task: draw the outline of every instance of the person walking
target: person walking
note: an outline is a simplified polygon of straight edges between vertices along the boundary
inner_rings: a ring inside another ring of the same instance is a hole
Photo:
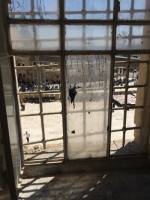
[[[27,143],[29,143],[30,137],[30,132],[29,134],[26,130],[26,134],[25,132]]]

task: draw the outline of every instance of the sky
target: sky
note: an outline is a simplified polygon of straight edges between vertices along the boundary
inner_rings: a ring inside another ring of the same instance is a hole
[[[39,10],[50,11],[54,11],[58,10],[58,0],[34,0],[35,6],[35,11]],[[107,9],[107,0],[86,0],[86,9],[89,10],[99,10],[103,11]],[[14,10],[17,11],[30,11],[31,7],[30,4],[31,0],[12,0],[12,5]],[[65,0],[65,10],[68,11],[81,11],[82,7],[82,0]],[[132,0],[120,0],[121,4],[121,10],[128,10],[131,8],[131,4]],[[134,9],[144,9],[145,7],[145,1],[147,0],[135,0],[134,3]],[[113,10],[113,4],[114,0],[110,0],[110,7],[109,9]]]
[[[57,14],[52,14],[45,16],[45,14],[37,15],[36,18],[41,18],[43,17],[49,19],[56,19],[58,18],[58,0],[34,0],[35,5],[34,6],[35,11],[39,11],[42,12],[47,11],[52,12],[56,12]],[[59,27],[53,26],[45,26],[42,27],[38,26],[40,27],[36,27],[37,31],[37,34],[38,38],[42,38],[44,39],[51,38],[55,38],[59,36]],[[105,11],[107,8],[107,0],[86,0],[86,9],[89,11]],[[98,37],[96,36],[102,37],[106,36],[106,26],[85,26],[86,34],[87,37],[93,37],[91,38]],[[12,0],[12,6],[13,10],[23,12],[29,12],[31,9],[31,0]],[[83,30],[83,26],[66,26],[66,37],[69,38],[82,38]],[[65,0],[65,11],[81,11],[82,9],[82,5],[83,1],[81,0]],[[89,19],[111,19],[113,14],[107,15],[107,11],[106,13],[97,14],[93,15],[94,14],[88,14],[87,17]],[[127,10],[127,11],[131,9],[131,4],[132,0],[120,0],[121,2],[121,10]],[[145,1],[147,0],[134,0],[134,9],[144,9],[145,7]],[[129,26],[120,26],[117,30],[118,35],[119,34],[123,34],[124,36],[128,36],[129,32]],[[142,35],[143,33],[143,27],[141,26],[142,27],[135,26],[132,31],[133,35]],[[82,19],[82,15],[80,14],[74,15],[68,15],[67,13],[66,17],[73,19]],[[25,27],[22,29],[17,27],[20,32],[20,36],[26,30]],[[113,4],[114,0],[110,0],[110,4],[109,9],[112,10],[113,8]],[[126,18],[130,17],[129,13],[124,13],[126,14],[121,15]],[[28,27],[28,31],[32,36],[32,27]],[[111,33],[111,29],[109,29],[109,36]],[[141,14],[141,16],[143,16],[144,17],[145,16]]]

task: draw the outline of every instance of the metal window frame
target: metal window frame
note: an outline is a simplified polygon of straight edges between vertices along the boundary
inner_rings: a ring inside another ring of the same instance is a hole
[[[127,55],[127,60],[123,63],[126,63],[127,64],[126,69],[127,70],[126,77],[127,78],[125,86],[121,87],[113,87],[114,91],[116,89],[124,89],[125,101],[124,106],[120,108],[113,108],[112,111],[119,110],[120,110],[124,111],[123,124],[123,128],[121,129],[113,129],[112,128],[111,133],[118,132],[122,132],[123,136],[122,143],[122,147],[126,146],[125,145],[125,143],[126,131],[131,130],[141,130],[142,132],[142,125],[139,127],[128,127],[126,126],[127,112],[129,110],[136,110],[140,109],[144,110],[145,108],[146,91],[145,93],[144,91],[144,101],[142,105],[140,106],[136,106],[136,105],[129,108],[128,107],[127,105],[128,101],[128,90],[131,88],[137,88],[135,89],[142,88],[145,92],[147,87],[148,87],[149,73],[149,62],[147,61],[142,61],[134,62],[130,59],[132,59],[132,55]],[[129,72],[130,66],[132,63],[145,64],[146,64],[147,72],[146,79],[146,83],[142,85],[136,85],[132,86],[128,85]],[[110,152],[116,152],[116,150],[114,150],[110,149]],[[145,149],[147,148],[146,146]],[[144,55],[143,53],[142,55]]]
[[[40,70],[46,67],[49,67],[49,65],[40,66],[36,65],[32,66],[16,66],[15,62],[14,64],[13,67],[16,72],[15,77],[16,75],[15,82],[17,79],[17,71],[19,71],[21,69],[35,69],[37,75],[38,81],[38,87],[37,91],[21,92],[17,90],[17,95],[18,97],[23,94],[28,95],[36,94],[39,99],[39,112],[35,113],[34,112],[29,114],[21,114],[21,112],[19,112],[20,120],[23,117],[32,117],[36,116],[40,117],[41,124],[42,140],[40,141],[35,142],[31,142],[28,144],[23,144],[25,145],[29,145],[38,143],[42,143],[43,144],[43,148],[46,149],[46,143],[49,141],[54,141],[52,140],[47,140],[46,138],[44,122],[44,116],[52,115],[56,115],[61,114],[62,116],[62,111],[54,112],[44,112],[43,110],[43,106],[42,95],[45,94],[59,94],[61,96],[61,91],[54,90],[52,91],[42,91],[40,88]],[[54,68],[54,66],[51,66],[51,68]],[[62,100],[62,99],[60,96],[60,100]],[[60,70],[60,65],[59,68]]]
[[[55,20],[33,19],[8,19],[9,26],[12,24],[17,24],[50,25],[58,25],[60,28],[60,50],[56,51],[23,51],[13,50],[10,45],[9,52],[12,55],[55,55],[61,57],[61,72],[62,94],[62,104],[63,126],[63,130],[64,152],[64,160],[68,160],[67,151],[67,123],[66,100],[66,93],[65,72],[66,68],[65,57],[68,55],[106,55],[111,55],[111,68],[110,77],[113,77],[114,72],[115,60],[115,55],[124,55],[128,56],[138,54],[150,54],[150,49],[141,49],[143,50],[135,49],[116,49],[116,33],[118,25],[146,25],[150,25],[150,20],[137,20],[129,19],[131,20],[122,19],[118,19],[118,10],[116,9],[118,6],[118,0],[114,0],[113,19],[104,20],[96,19],[65,19],[65,0],[59,0],[59,13],[60,11],[59,19]],[[65,47],[65,25],[110,25],[112,28],[112,48],[109,50],[66,50]],[[108,125],[108,129],[107,152],[107,157],[110,157],[111,133],[112,132],[111,128],[112,110],[113,112],[112,104],[113,86],[113,82],[110,78],[110,93],[109,102]],[[125,87],[126,93],[129,88],[133,87],[126,85]],[[146,87],[147,84],[145,85],[134,86],[137,88],[142,87]],[[136,11],[133,5],[134,0],[132,0],[132,10]],[[8,31],[9,44],[11,44],[10,36]],[[139,10],[139,12],[149,12],[146,10]],[[120,12],[128,12],[124,10]],[[126,103],[127,101],[127,93],[126,95]],[[127,105],[123,109],[127,109]],[[124,126],[124,134],[126,130]],[[86,2],[83,0],[83,4]],[[144,62],[149,62],[148,60]],[[124,114],[124,119],[126,117]],[[130,60],[127,61],[130,63]],[[42,115],[42,111],[40,114]],[[132,15],[133,18],[133,12]],[[124,123],[125,125],[125,120]]]

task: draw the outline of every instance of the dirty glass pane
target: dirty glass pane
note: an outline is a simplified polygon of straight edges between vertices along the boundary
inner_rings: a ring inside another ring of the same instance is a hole
[[[10,4],[9,5],[9,16],[10,18],[23,19],[58,19],[59,13],[58,0],[41,0],[43,1],[35,0],[24,0],[26,1],[18,0],[12,0]]]
[[[132,0],[121,0],[120,3],[120,8],[121,12],[123,10],[129,11],[131,8],[131,4]]]
[[[41,97],[42,99],[42,103],[43,113],[52,113],[61,112],[62,110],[62,106],[60,96],[61,98],[60,92],[56,92],[58,93],[43,93]]]
[[[84,158],[97,157],[101,157],[106,156],[107,136],[108,105],[109,93],[109,84],[110,62],[110,56],[101,56],[95,55],[93,56],[67,56],[66,61],[67,66],[66,73],[67,109],[67,118],[68,150],[68,155],[70,159]]]
[[[62,123],[62,115],[58,114],[54,115],[48,115],[44,116],[44,122],[45,132],[46,140],[54,139],[54,141],[63,136]]]
[[[114,0],[104,0],[106,1],[100,0],[85,0],[87,1],[81,0],[76,0],[74,1],[70,0],[66,0],[65,3],[65,15],[67,19],[112,19],[113,13],[112,11],[113,7]]]
[[[117,29],[116,41],[117,49],[150,49],[149,45],[150,33],[149,35],[150,26],[147,25],[143,26],[130,26],[124,25],[122,26],[118,26]]]
[[[132,130],[126,131],[125,141],[125,145],[126,145],[130,142],[133,142],[134,140],[134,134],[135,130],[134,129]]]
[[[10,33],[12,45],[12,48],[16,50],[58,50],[59,48],[59,27],[56,25],[24,25],[19,24],[15,25],[11,25],[10,28]]]
[[[58,140],[50,141],[46,142],[47,150],[47,152],[45,156],[44,156],[46,159],[47,163],[62,163],[64,158],[63,143],[63,139]]]
[[[150,4],[149,0],[121,0],[120,3],[120,8],[119,17],[120,19],[137,20],[148,20],[150,16],[150,10],[149,12]]]
[[[27,143],[26,134],[27,131],[30,135],[29,139],[29,143],[32,142],[38,142],[42,140],[42,136],[41,121],[40,116],[32,116],[30,117],[21,117],[21,123],[23,138],[23,142],[24,144]]]
[[[118,132],[112,132],[111,135],[111,154],[117,154],[119,149],[122,147],[123,133],[124,132],[120,131]]]
[[[18,95],[19,105],[20,114],[22,115],[29,114],[35,114],[40,112],[40,108],[39,104],[40,100],[39,101],[39,96],[36,92],[36,94],[22,94]]]
[[[45,65],[41,65],[41,67],[39,69],[38,73],[39,73],[40,89],[40,90],[48,92],[59,92],[60,90],[61,84],[60,86],[61,82],[60,69],[60,64],[58,59],[57,63],[50,61],[50,63],[44,66]]]
[[[135,106],[136,104],[136,99],[137,89],[135,88],[130,88],[129,90],[128,88],[127,99],[127,104],[130,109],[131,106],[131,108]]]
[[[141,130],[139,129],[132,129],[134,130],[130,130],[126,131],[125,140],[125,147],[124,147],[126,151],[126,154],[137,154],[142,152],[141,139]]]
[[[113,94],[112,106],[115,110],[115,108],[120,108],[124,107],[125,103],[125,89],[120,89],[122,88],[118,89],[114,89]]]
[[[140,109],[136,108],[138,109],[131,109],[127,110],[126,124],[126,128],[135,127],[140,127],[142,123],[142,119],[143,113],[144,110],[139,108]]]
[[[136,106],[144,106],[144,100],[145,88],[143,87],[139,87],[141,88],[132,88],[128,89],[128,94],[127,99],[128,105],[129,107]]]
[[[66,44],[65,46],[67,50],[107,50],[111,48],[111,26],[107,26],[87,25],[67,25],[66,28]]]
[[[124,110],[114,110],[112,113],[112,119],[111,130],[116,130],[124,128],[123,127],[124,114]]]
[[[123,56],[117,55],[115,58],[115,65],[114,70],[113,85],[115,89],[116,86],[117,88],[120,87],[126,86],[125,85],[127,82],[126,75],[127,77],[127,65],[128,67],[127,58],[128,60],[127,56]]]
[[[17,88],[18,92],[22,93],[25,92],[34,92],[38,91],[38,80],[37,82],[38,78],[37,69],[34,65],[34,67],[31,65],[30,67],[29,65],[25,66],[21,66],[19,65],[24,65],[24,63],[18,62],[17,69],[16,68]]]
[[[140,63],[140,60],[139,62],[135,63],[137,62],[134,62],[130,64],[129,77],[128,85],[130,86],[131,84],[131,86],[136,85],[145,85],[147,82],[147,76],[148,68],[148,64],[142,63]]]

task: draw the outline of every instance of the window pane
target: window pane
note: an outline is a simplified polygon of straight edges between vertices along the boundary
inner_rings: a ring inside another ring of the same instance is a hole
[[[44,0],[40,1],[36,0],[24,0],[26,1],[18,0],[13,0],[13,1],[9,6],[9,14],[10,18],[30,19],[57,19],[59,15],[58,9],[59,11],[58,4],[58,0]]]
[[[21,117],[21,123],[23,138],[23,143],[27,143],[26,136],[26,131],[30,134],[29,141],[30,142],[34,142],[41,141],[42,139],[42,133],[41,124],[41,120],[39,116],[34,116],[30,117]]]
[[[82,7],[82,0],[65,0],[65,10],[68,11],[81,11]]]
[[[123,127],[124,112],[123,110],[114,110],[112,113],[112,123],[111,127],[112,125],[111,129],[114,130],[122,129]]]
[[[127,145],[129,143],[134,141],[134,134],[135,130],[134,129],[132,130],[126,131],[125,140],[125,145]]]
[[[98,26],[88,25],[90,26],[82,25],[67,25],[66,28],[66,49],[69,50],[107,50],[111,48],[111,30],[110,26]]]
[[[144,109],[129,109],[127,112],[126,122],[126,126],[127,128],[134,127],[140,127],[142,122],[143,110]]]
[[[21,115],[30,114],[35,114],[40,112],[39,101],[40,103],[39,99],[39,95],[37,94],[20,94],[19,97],[19,103],[20,113]]]
[[[129,108],[135,106],[136,102],[136,92],[137,92],[136,88],[130,88],[129,90],[128,88],[127,102],[127,104]]]
[[[114,88],[116,88],[125,86],[125,85],[127,82],[126,75],[127,77],[127,68],[128,64],[127,61],[127,57],[123,56],[119,56],[121,55],[117,56],[116,56],[114,72],[114,77],[113,82]],[[121,92],[121,88],[120,90],[117,90]],[[116,89],[115,91],[117,91]]]
[[[107,5],[108,1],[106,0],[107,1],[99,0],[86,0],[86,9],[92,11],[90,10],[94,11],[98,10],[105,11],[107,9]]]
[[[121,19],[136,20],[140,19],[138,20],[149,20],[150,14],[149,7],[150,9],[150,4],[149,0],[145,1],[147,0],[134,0],[136,1],[130,0],[121,0],[120,3],[120,7],[119,18]],[[133,2],[133,6],[132,4]]]
[[[60,97],[60,95],[61,97],[60,92],[55,93],[57,92],[53,93],[46,93],[42,94],[42,101],[43,113],[53,113],[60,112],[62,111],[62,107]]]
[[[95,55],[93,56],[79,56],[68,56],[66,59],[67,66],[66,73],[66,87],[67,95],[66,99],[67,103],[67,121],[68,127],[67,131],[68,137],[68,153],[70,159],[84,158],[97,157],[101,157],[106,155],[107,128],[108,113],[109,87],[110,60],[109,56],[100,55],[102,56]]]
[[[130,10],[131,8],[131,4],[132,0],[121,0],[120,3],[120,8],[121,12],[123,10]]]
[[[32,66],[30,66],[23,61],[21,63],[21,59],[20,62],[18,58],[17,64],[17,68],[16,73],[17,71],[18,88],[18,92],[22,92],[20,93],[27,92],[34,92],[38,91],[38,81],[37,83],[38,78],[37,73],[37,69],[36,67],[31,65]]]
[[[47,156],[47,161],[50,163],[62,163],[64,158],[63,145],[63,139],[57,139],[59,140],[48,141],[46,142],[47,150],[46,154]]]
[[[100,0],[85,0],[87,1],[79,0],[66,0],[65,3],[65,15],[67,19],[112,19],[113,14],[112,16],[113,4],[114,0],[104,0],[106,1]]]
[[[38,25],[40,26],[32,25],[11,25],[10,27],[10,31],[12,46],[13,49],[18,50],[58,50],[59,48],[59,27],[54,25]]]
[[[53,139],[55,139],[63,137],[62,122],[62,116],[60,115],[55,114],[57,115],[48,115],[44,116],[44,122],[45,132],[46,140]]]
[[[117,45],[117,49],[150,49],[149,44],[150,33],[149,35],[150,26],[127,26],[123,25],[125,26],[118,26],[117,29],[117,34],[116,39]]]
[[[147,82],[147,64],[142,63],[138,62],[140,63],[131,63],[130,65],[129,78],[128,85],[145,85]]]
[[[142,152],[142,148],[143,148],[141,144],[142,144],[141,141],[141,131],[142,130],[138,129],[133,130],[135,129],[127,131],[126,130],[125,140],[125,144],[126,154],[135,154],[140,153]]]
[[[144,99],[145,91],[145,87],[140,87],[138,88],[134,88],[128,89],[128,102],[129,106],[144,106]]]
[[[59,92],[60,90],[61,84],[60,86],[61,81],[60,72],[60,64],[58,60],[57,63],[52,62],[46,65],[41,65],[41,66],[39,69],[40,78],[39,76],[40,82],[40,88],[42,91],[51,92]]]
[[[117,108],[124,107],[125,101],[125,90],[123,89],[114,89],[113,94],[113,100],[112,105],[113,103],[113,108]]]
[[[137,10],[142,9],[142,10],[146,8],[146,2],[148,5],[148,1],[150,0],[135,0],[134,3],[134,9]]]
[[[118,152],[117,151],[122,147],[123,133],[122,131],[118,132],[112,132],[111,135],[111,154],[117,154]]]

